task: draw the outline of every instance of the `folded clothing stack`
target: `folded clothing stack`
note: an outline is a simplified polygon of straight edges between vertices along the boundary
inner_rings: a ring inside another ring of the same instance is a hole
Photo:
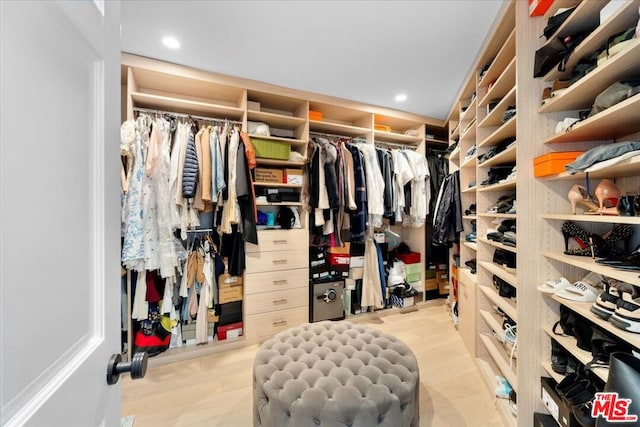
[[[492,167],[488,169],[488,178],[481,182],[481,186],[485,186],[505,182],[514,178],[515,179],[516,165],[502,165],[498,166]]]
[[[513,219],[504,219],[498,229],[487,229],[487,233],[486,235],[487,239],[494,241],[499,242],[507,246],[516,247],[516,221]]]
[[[487,213],[516,213],[515,208],[516,197],[515,194],[507,194],[501,196],[494,205],[490,207]]]
[[[478,160],[480,164],[494,157],[498,154],[504,151],[517,141],[515,137],[510,137],[503,140],[499,143],[491,148],[486,152],[479,156],[478,155]]]

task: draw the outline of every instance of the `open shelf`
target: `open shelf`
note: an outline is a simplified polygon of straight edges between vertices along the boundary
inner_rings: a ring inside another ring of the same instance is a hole
[[[543,368],[551,378],[553,378],[557,383],[564,379],[564,375],[554,372],[550,361],[545,361],[541,363],[541,364]]]
[[[489,147],[497,145],[507,138],[516,136],[517,115],[516,115],[503,124],[481,142],[478,144],[478,148],[483,147]]]
[[[298,117],[258,111],[247,110],[248,121],[266,122],[270,127],[281,128],[279,127],[288,128],[293,128],[306,124],[306,119]]]
[[[179,113],[199,115],[212,118],[240,120],[243,118],[244,110],[240,108],[181,98],[138,92],[134,92],[130,94],[133,102],[136,107],[155,109],[162,109],[168,111]]]
[[[371,129],[367,128],[360,127],[325,121],[310,120],[309,122],[310,132],[321,132],[354,137],[357,136],[365,136],[369,135],[372,131]]]
[[[497,342],[496,339],[481,334],[479,336],[481,341],[485,347],[503,376],[505,377],[512,387],[517,393],[517,377],[514,371],[509,365],[509,357],[506,353],[506,350],[502,347],[501,343]],[[513,368],[516,369],[515,362]]]
[[[475,242],[464,241],[462,244],[466,247],[472,250],[477,251],[477,243]]]
[[[515,189],[516,187],[516,179],[513,179],[508,181],[478,188],[478,192],[491,191],[508,190]]]
[[[514,219],[518,218],[516,214],[496,213],[481,213],[477,214],[479,217],[496,218]]]
[[[498,103],[492,110],[478,125],[480,127],[485,127],[498,126],[503,123],[502,118],[505,110],[511,105],[515,105],[516,97],[516,90],[515,85]]]
[[[254,184],[256,186],[260,186],[278,188],[302,188],[302,184],[291,184],[281,183],[265,182],[255,181]]]
[[[614,12],[606,21],[601,23],[592,33],[579,44],[569,57],[566,64],[566,68],[564,72],[558,71],[557,66],[544,76],[544,81],[552,81],[559,78],[569,78],[574,67],[580,59],[597,50],[607,42],[608,38],[612,35],[625,30],[635,25],[638,19],[637,14],[638,4],[632,1],[628,1],[624,6]]]
[[[499,248],[515,253],[517,253],[517,248],[505,245],[501,243],[490,240],[484,237],[479,237],[476,239],[480,242]]]
[[[472,193],[476,191],[477,190],[477,186],[472,186],[474,187],[469,187],[461,190],[461,193]]]
[[[560,220],[580,222],[587,222],[608,223],[623,224],[640,225],[640,216],[629,217],[629,216],[596,215],[584,215],[562,214],[543,214],[541,218],[553,220]]]
[[[640,131],[640,122],[639,118],[640,104],[640,93],[621,102],[573,126],[570,131],[556,134],[546,139],[544,143],[559,143],[589,141],[594,141],[604,139],[614,139],[621,136],[625,136]]]
[[[592,354],[589,352],[578,348],[576,342],[576,338],[572,336],[557,335],[553,333],[552,326],[546,324],[543,328],[544,332],[551,338],[555,340],[568,352],[572,355],[580,362],[583,364],[589,363],[592,359]],[[607,380],[609,370],[606,368],[592,368],[591,371],[602,380],[606,382]]]
[[[608,179],[633,176],[637,176],[640,169],[640,156],[636,156],[624,160],[617,164],[598,171],[589,172],[589,179]],[[583,171],[572,175],[566,172],[562,173],[548,176],[540,179],[547,180],[579,180],[584,179],[586,175]]]
[[[598,66],[585,77],[579,80],[568,88],[561,96],[553,97],[542,106],[539,110],[540,113],[557,112],[580,109],[591,109],[594,99],[605,89],[613,83],[618,81],[636,77],[640,74],[640,61],[637,60],[640,55],[640,39],[635,39],[638,41],[628,48],[609,59],[603,64]]]
[[[460,166],[460,168],[475,168],[477,164],[477,157],[475,153],[471,158],[468,159],[463,161],[463,162]]]
[[[480,285],[478,288],[482,293],[501,309],[513,320],[517,323],[517,313],[516,304],[513,300],[501,297],[497,292],[493,286]]]
[[[474,215],[465,215],[464,214],[463,219],[470,220],[474,220],[478,218]]]
[[[575,312],[586,318],[608,332],[640,350],[640,335],[622,330],[623,329],[618,328],[608,321],[602,319],[589,311],[593,303],[589,302],[580,302],[568,300],[552,294],[553,299],[561,304],[566,306]]]
[[[479,86],[487,86],[489,82],[493,81],[498,78],[501,72],[506,68],[516,55],[515,48],[516,42],[515,27],[499,51],[484,75],[478,83]]]
[[[419,136],[410,136],[398,133],[393,132],[389,132],[374,130],[374,138],[376,142],[391,142],[402,143],[410,145],[416,145],[423,142],[423,137]]]
[[[514,56],[504,70],[497,79],[491,88],[487,92],[478,105],[481,107],[487,105],[491,100],[503,98],[515,86],[516,72],[516,58]]]
[[[556,252],[543,252],[544,257],[551,259],[589,271],[597,273],[604,276],[620,280],[635,285],[640,286],[639,271],[626,271],[610,267],[597,263],[590,257],[566,255],[567,254]]]
[[[460,121],[472,120],[472,119],[476,117],[476,113],[477,97],[474,97],[474,98],[467,107],[465,111],[460,113]]]
[[[468,141],[472,143],[474,143],[476,138],[476,127],[475,123],[471,125],[470,126],[470,127],[465,129],[464,133],[461,135],[460,139],[460,143],[464,143]]]
[[[280,166],[287,167],[285,166],[298,167],[302,167],[306,164],[303,162],[298,162],[294,161],[282,160],[263,158],[256,158],[256,162],[260,165],[271,166]]]
[[[490,393],[492,393],[495,388],[495,376],[498,372],[498,370],[494,370],[488,361],[478,358],[477,357],[476,362],[481,373],[482,378],[486,381]],[[512,427],[516,427],[517,420],[510,410],[508,399],[493,399],[496,409],[500,414],[505,425]]]
[[[517,289],[518,285],[518,280],[516,275],[508,272],[500,266],[497,265],[492,262],[484,261],[480,261],[479,264],[486,270],[504,280]]]
[[[516,163],[517,149],[517,143],[514,143],[505,150],[486,161],[478,164],[479,167],[489,167],[506,164],[512,163]]]
[[[494,332],[501,333],[503,332],[502,322],[504,317],[495,312],[491,312],[480,309],[479,312],[480,316],[484,321]]]

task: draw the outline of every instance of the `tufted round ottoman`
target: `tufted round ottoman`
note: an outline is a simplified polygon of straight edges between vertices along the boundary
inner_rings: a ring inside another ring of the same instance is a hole
[[[392,336],[371,328],[346,322],[325,322],[306,324],[281,332],[264,343],[256,354],[253,370],[253,398],[254,426],[278,427],[283,426],[358,426],[362,427],[383,426],[397,427],[404,426],[417,426],[419,418],[419,374],[417,362],[411,350],[403,343]]]

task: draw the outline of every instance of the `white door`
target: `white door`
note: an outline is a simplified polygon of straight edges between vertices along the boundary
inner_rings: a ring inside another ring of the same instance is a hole
[[[1,425],[62,426],[116,426],[120,424],[120,388],[106,384],[106,369],[110,355],[120,352],[119,287],[119,173],[120,47],[119,36],[120,6],[118,2],[93,0],[65,2],[0,1],[1,120],[0,125],[0,242],[1,421]]]

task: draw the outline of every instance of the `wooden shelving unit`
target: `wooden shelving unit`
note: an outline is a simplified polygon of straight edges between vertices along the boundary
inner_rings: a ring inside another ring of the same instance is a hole
[[[559,335],[554,334],[552,330],[552,326],[547,325],[543,327],[544,332],[551,338],[558,342],[563,348],[577,359],[580,363],[585,364],[589,363],[592,359],[592,356],[590,352],[583,350],[577,347],[576,341],[575,337]],[[592,372],[601,379],[606,382],[608,375],[608,369],[604,368],[593,368]]]
[[[517,275],[511,273],[507,271],[500,266],[497,265],[492,262],[484,261],[480,261],[479,264],[481,266],[492,274],[494,274],[507,282],[511,285],[516,288],[518,287],[518,282]]]

